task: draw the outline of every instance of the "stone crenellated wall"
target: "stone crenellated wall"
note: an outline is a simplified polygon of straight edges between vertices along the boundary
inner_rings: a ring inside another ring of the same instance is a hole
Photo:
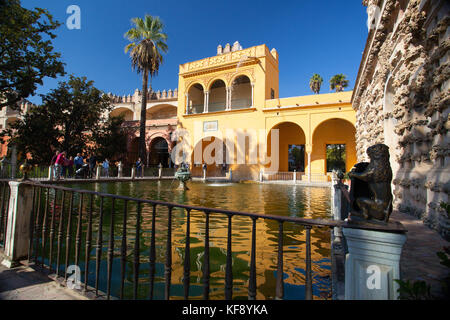
[[[150,87],[149,89],[147,98],[148,102],[156,100],[178,100],[178,90],[177,88],[173,90],[172,89],[160,91],[153,91]],[[106,94],[111,98],[112,103],[134,103],[139,104],[142,100],[142,92],[137,89],[133,95],[126,95],[122,96],[114,95],[110,93]]]
[[[415,216],[423,220],[425,224],[436,230],[446,239],[450,239],[450,222],[445,211],[440,206],[441,202],[449,202],[450,184],[450,140],[449,131],[450,96],[449,92],[450,58],[449,48],[450,44],[450,2],[435,0],[406,0],[398,1],[390,0],[382,1],[370,0],[362,2],[368,6],[380,6],[380,19],[378,25],[369,31],[369,37],[361,65],[352,101],[357,116],[356,133],[357,153],[359,161],[367,161],[366,149],[375,143],[384,143],[389,146],[394,177],[393,184],[395,209]]]

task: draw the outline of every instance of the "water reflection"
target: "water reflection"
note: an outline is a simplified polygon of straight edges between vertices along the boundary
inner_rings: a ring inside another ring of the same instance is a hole
[[[312,218],[328,218],[330,214],[330,189],[320,188],[286,185],[244,184],[214,184],[189,182],[189,192],[180,191],[176,189],[178,185],[169,181],[146,181],[148,182],[75,184],[71,187],[140,198],[166,201],[199,206],[284,216]],[[257,299],[273,299],[275,295],[275,287],[277,259],[278,222],[259,219],[257,223],[256,263],[257,277]],[[284,243],[284,267],[285,299],[304,299],[305,270],[305,229],[301,226],[285,222],[283,239]],[[238,299],[247,299],[250,262],[251,238],[251,219],[243,217],[233,217],[232,238],[233,298]],[[211,214],[210,219],[210,241],[211,299],[224,299],[225,276],[228,222],[226,216]],[[311,234],[313,292],[315,300],[329,297],[331,284],[330,277],[330,230],[313,228]],[[186,211],[174,208],[172,215],[172,281],[171,294],[173,299],[181,299],[183,295],[183,269],[186,234]],[[192,211],[190,236],[191,250],[191,283],[190,294],[193,299],[202,299],[202,268],[204,256],[205,224],[204,213]],[[143,204],[140,225],[140,257],[139,298],[147,298],[149,290],[149,256],[152,225],[152,205]],[[155,298],[160,299],[164,298],[164,269],[167,234],[167,208],[157,207],[155,227],[156,253]],[[136,232],[136,203],[129,201],[126,229],[126,249],[125,298],[133,298],[133,267]],[[112,293],[118,297],[120,293],[120,280],[124,201],[116,200],[115,205],[114,222],[114,252]],[[106,259],[111,221],[111,200],[105,198],[104,203],[102,258]],[[94,200],[93,221],[93,244],[98,240],[98,229],[100,198]],[[95,284],[95,248],[92,248],[89,276],[90,285]],[[101,264],[100,290],[106,290],[106,260]],[[88,220],[83,215],[83,245],[85,240]],[[76,230],[76,222],[72,221],[72,230]],[[84,261],[84,248],[81,254],[80,261]],[[62,217],[63,224],[67,223],[67,218]],[[79,202],[75,198],[74,205]],[[88,206],[87,200],[83,206]]]

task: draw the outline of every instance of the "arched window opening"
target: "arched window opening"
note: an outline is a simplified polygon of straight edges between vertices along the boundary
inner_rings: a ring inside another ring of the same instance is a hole
[[[154,166],[156,166],[160,164],[165,168],[171,167],[172,165],[171,158],[168,149],[168,144],[166,140],[166,139],[160,137],[153,139],[150,150],[150,154],[149,165]]]
[[[187,99],[187,108],[186,113],[189,114],[194,114],[203,113],[204,109],[204,90],[203,88],[199,83],[195,84],[189,89]]]
[[[226,108],[226,100],[227,96],[226,91],[226,85],[224,81],[219,79],[219,80],[214,81],[210,88],[209,99],[208,108],[208,112],[213,112],[224,111]]]
[[[252,86],[250,80],[247,76],[243,75],[236,78],[233,82],[231,88],[231,109],[243,109],[248,108],[252,106]]]
[[[111,118],[112,117],[122,116],[123,117],[125,121],[133,121],[134,115],[132,111],[126,108],[115,108],[110,114]]]

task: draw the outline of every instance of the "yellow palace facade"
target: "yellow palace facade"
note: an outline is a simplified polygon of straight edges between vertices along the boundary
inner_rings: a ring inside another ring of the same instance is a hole
[[[218,176],[220,172],[232,170],[232,180],[258,180],[261,174],[270,174],[296,171],[299,179],[328,181],[331,169],[326,155],[337,145],[343,154],[342,169],[348,172],[356,162],[355,127],[356,117],[350,101],[352,92],[344,92],[286,98],[279,98],[279,59],[277,51],[262,45],[244,49],[237,42],[232,46],[218,47],[216,56],[180,65],[179,76],[177,117],[178,127],[188,133],[183,137],[184,148],[190,155],[183,160],[190,164],[194,175],[199,174],[205,166],[208,176]]]

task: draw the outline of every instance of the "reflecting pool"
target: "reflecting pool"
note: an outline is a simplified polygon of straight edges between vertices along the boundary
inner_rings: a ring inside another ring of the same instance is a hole
[[[65,185],[74,188],[152,200],[159,200],[198,206],[265,214],[306,218],[330,218],[330,188],[285,185],[188,182],[189,192],[177,191],[178,181],[142,181],[135,182],[80,184]],[[130,201],[127,205],[126,227],[123,229],[124,213],[124,201],[116,200],[114,208],[114,253],[111,293],[116,297],[120,296],[122,236],[126,232],[125,298],[131,299],[133,295],[134,244],[136,237],[136,203]],[[256,265],[257,279],[257,299],[274,299],[276,282],[278,222],[259,219],[257,223]],[[302,226],[284,223],[284,289],[285,299],[304,299],[305,286],[305,231]],[[232,241],[233,299],[247,299],[250,264],[251,236],[252,220],[248,218],[234,216],[232,227]],[[224,299],[225,275],[227,247],[227,216],[212,214],[210,218],[210,299]],[[327,299],[331,295],[330,229],[314,227],[311,232],[312,272],[314,299]],[[186,211],[175,208],[172,213],[172,258],[171,299],[182,299],[184,294],[183,279],[183,269],[186,233]],[[191,211],[191,256],[190,299],[202,299],[202,271],[204,247],[205,217],[203,213]],[[139,298],[146,299],[149,294],[149,255],[152,224],[152,206],[143,204],[140,228]],[[155,299],[164,299],[164,274],[167,234],[167,208],[157,207],[156,222],[156,256]],[[99,289],[106,292],[106,261],[111,222],[111,201],[105,199],[103,206],[104,212],[102,234],[103,239],[101,252],[102,260],[100,267]],[[92,241],[89,269],[89,285],[95,285],[95,246],[99,233],[99,213],[100,199],[94,198]],[[81,244],[85,244],[88,221],[86,216],[89,206],[89,197],[84,197],[83,204]],[[71,223],[71,231],[76,230],[78,216],[73,216]],[[60,220],[65,227],[68,221],[64,214],[55,223],[55,230]],[[76,206],[80,197],[76,195],[74,201],[74,211],[78,213]],[[85,261],[84,246],[80,255],[80,261]],[[58,192],[57,205],[61,200],[61,192]],[[79,265],[84,273],[84,262]],[[65,208],[69,205],[66,195]]]

